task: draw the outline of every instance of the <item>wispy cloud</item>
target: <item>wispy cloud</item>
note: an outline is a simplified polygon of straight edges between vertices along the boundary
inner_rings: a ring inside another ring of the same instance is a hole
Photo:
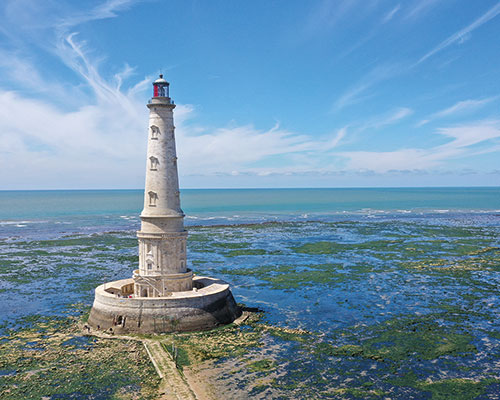
[[[418,123],[417,126],[422,126],[436,119],[452,116],[459,115],[463,115],[469,113],[478,109],[498,99],[500,96],[496,96],[483,99],[472,99],[460,101],[449,107],[433,114]]]
[[[80,25],[93,21],[116,17],[136,2],[131,0],[106,1],[87,11],[72,12],[70,1],[59,11],[54,0],[47,18],[27,7],[31,14],[22,17],[30,35],[26,48],[20,49],[11,42],[9,46],[0,48],[0,170],[8,173],[1,174],[1,188],[70,187],[142,187],[143,179],[147,110],[144,106],[144,91],[150,87],[151,77],[138,76],[132,63],[124,63],[118,71],[81,33],[87,30]],[[211,128],[199,123],[201,110],[191,105],[179,104],[175,110],[176,130],[179,153],[179,169],[181,176],[203,174],[212,176],[279,175],[303,175],[342,176],[362,171],[420,170],[443,165],[452,158],[475,155],[499,150],[499,121],[485,121],[467,125],[445,127],[436,131],[434,137],[447,144],[429,148],[402,148],[391,151],[340,151],[353,144],[357,134],[366,129],[379,129],[405,121],[413,112],[412,108],[387,105],[389,112],[376,116],[364,115],[363,120],[341,127],[332,125],[328,135],[318,136],[306,131],[297,132],[278,125],[260,128],[251,124],[239,125],[234,123]],[[411,68],[406,65],[382,64],[370,70],[356,82],[348,84],[332,107],[335,112],[375,95],[383,82]],[[335,29],[341,23],[347,23],[363,2],[340,1],[333,2],[323,1],[310,18],[309,34],[314,34]],[[496,98],[463,101],[433,114],[427,118],[442,118],[469,112],[484,106]],[[59,63],[63,73],[72,71],[69,79],[60,84],[59,70],[42,69],[35,55],[31,58],[29,49],[36,46],[51,54],[50,65]],[[408,5],[402,2],[391,9],[383,9],[386,13],[377,12],[375,19],[376,30],[381,28],[381,23],[404,17]],[[11,2],[12,23],[22,7]],[[413,12],[415,17],[430,9],[432,2],[425,2],[427,7]],[[27,75],[31,78],[26,91],[21,90]],[[393,148],[391,143],[380,141],[381,149]],[[371,36],[372,32],[358,43],[365,43]],[[23,171],[22,176],[9,171]],[[51,97],[60,99],[59,105]],[[28,2],[35,7],[37,1]],[[75,92],[86,96],[74,96]],[[50,97],[39,94],[51,93]]]
[[[150,83],[150,79],[140,80],[127,90],[123,88],[125,82],[133,78],[133,68],[125,64],[122,71],[107,79],[100,74],[98,61],[90,59],[84,42],[76,41],[77,34],[73,33],[67,36],[63,47],[57,51],[62,61],[81,76],[93,92],[93,101],[86,100],[69,112],[42,100],[33,100],[16,93],[0,89],[0,171],[19,170],[28,171],[24,176],[25,182],[11,181],[7,173],[2,179],[2,187],[35,188],[44,183],[44,177],[59,176],[58,187],[91,187],[97,185],[111,187],[141,187],[144,152],[137,150],[145,147],[144,137],[147,113],[142,100],[142,92]],[[259,130],[250,125],[211,129],[193,124],[192,120],[196,113],[195,107],[187,105],[178,105],[175,113],[180,160],[180,172],[185,175],[202,172],[208,175],[224,174],[232,171],[262,173],[280,170],[292,171],[318,167],[319,161],[303,165],[298,169],[294,162],[295,155],[311,152],[318,155],[337,147],[346,134],[346,130],[341,129],[329,138],[317,140],[308,135],[304,135],[282,129],[278,124],[266,130]],[[279,158],[279,166],[268,169],[253,164]],[[3,65],[7,69],[19,66],[16,62]],[[95,179],[105,171],[107,178]],[[39,79],[40,86],[45,82]],[[29,120],[23,117],[30,114]]]
[[[374,127],[378,128],[389,125],[393,124],[405,118],[413,113],[413,112],[414,111],[409,108],[405,107],[401,107],[392,112],[391,114],[384,118],[376,122],[375,121]]]
[[[450,107],[438,112],[432,115],[435,118],[440,118],[461,113],[468,112],[479,108],[499,98],[496,95],[495,97],[491,97],[479,100],[470,100],[460,101]]]
[[[187,174],[203,171],[205,174],[225,172],[247,168],[251,164],[269,157],[284,155],[311,150],[318,146],[310,138],[280,129],[277,125],[268,130],[258,130],[250,125],[231,128],[221,128],[195,135],[186,135],[187,128],[181,126],[177,129],[180,159],[179,165],[183,172]]]
[[[268,130],[260,130],[250,125],[222,128],[212,130],[197,126],[197,134],[193,134],[188,115],[183,118],[182,123],[176,122],[179,148],[179,167],[183,174],[199,174],[201,170],[206,175],[222,174],[236,171],[240,173],[260,171],[272,171],[281,173],[311,169],[320,170],[325,167],[325,158],[329,158],[332,150],[338,147],[349,131],[347,126],[338,130],[329,137],[316,139],[309,135],[297,133],[282,129],[278,124]],[[263,165],[267,163],[273,164],[272,168],[256,166],[257,162]]]
[[[444,165],[445,161],[458,157],[471,156],[496,151],[495,146],[491,146],[491,140],[500,140],[500,120],[488,120],[466,124],[441,128],[436,131],[437,134],[447,137],[452,140],[444,144],[426,149],[422,148],[405,148],[392,151],[363,151],[341,152],[336,154],[347,158],[347,169],[370,170],[380,173],[397,170],[423,170]]]
[[[328,146],[327,146],[325,150],[330,150],[337,147],[338,145],[341,141],[346,136],[347,132],[347,127],[344,127],[339,130],[330,142]]]
[[[31,61],[22,56],[19,52],[0,49],[0,69],[4,79],[7,78],[9,84],[18,88],[22,88],[29,89],[32,94],[37,93],[49,93],[54,96],[67,100],[67,92],[60,83],[54,82],[42,76],[39,71]]]
[[[141,187],[145,152],[137,151],[145,146],[144,138],[147,113],[143,103],[143,91],[150,85],[151,77],[134,82],[134,68],[126,63],[119,72],[107,77],[101,73],[102,58],[89,56],[95,52],[74,28],[92,20],[115,17],[119,11],[130,5],[132,1],[108,1],[88,12],[58,18],[54,26],[56,40],[52,44],[52,53],[82,79],[72,84],[67,81],[64,90],[71,92],[84,81],[90,95],[71,107],[59,107],[44,99],[37,100],[0,88],[0,171],[27,170],[23,182],[9,180],[10,173],[2,179],[2,187],[33,188],[44,183],[44,177],[59,176],[58,187],[91,187],[96,184],[111,187]],[[210,175],[225,174],[234,171],[260,173],[267,171],[293,171],[319,167],[319,160],[310,157],[299,167],[293,163],[306,153],[323,154],[338,146],[346,134],[346,129],[340,129],[330,136],[319,140],[306,135],[284,130],[278,125],[262,130],[249,125],[212,129],[197,125],[193,121],[197,109],[189,105],[178,105],[175,114],[180,160],[180,173],[186,175],[202,172]],[[0,67],[18,81],[23,81],[27,74],[40,90],[51,91],[50,84],[40,76],[38,68],[21,56],[12,58],[10,53],[0,61]],[[280,165],[269,169],[255,165],[268,162]],[[95,176],[101,176],[104,170],[107,177],[97,181]],[[28,114],[30,119],[22,117]]]
[[[399,107],[389,111],[376,116],[372,117],[353,125],[355,132],[358,133],[368,130],[375,130],[389,126],[397,123],[404,119],[413,114],[413,110],[407,107]]]
[[[405,17],[407,19],[413,19],[421,17],[423,15],[438,4],[440,0],[417,0],[409,7]]]
[[[449,37],[419,59],[418,63],[420,63],[437,53],[451,45],[455,43],[459,43],[465,39],[470,33],[484,24],[497,16],[500,12],[500,3],[498,3],[490,9],[484,14],[472,23],[466,27],[455,33]]]
[[[393,65],[381,65],[374,68],[363,77],[354,85],[350,88],[334,102],[332,109],[333,111],[337,112],[348,106],[358,103],[371,96],[366,92],[374,86],[379,83],[398,74],[400,70],[400,67]]]
[[[358,2],[357,0],[342,0],[338,1],[322,0],[313,6],[306,20],[303,30],[303,34],[305,38],[308,38],[321,33],[327,32],[334,28],[351,10],[356,9]]]
[[[487,120],[478,122],[442,128],[438,129],[438,133],[453,139],[452,141],[439,147],[441,149],[464,149],[464,148],[482,143],[492,139],[500,138],[500,121],[496,120]]]
[[[63,32],[77,26],[92,21],[113,18],[117,17],[119,12],[130,8],[133,4],[138,2],[138,0],[108,0],[85,12],[78,12],[59,18],[56,23],[57,29]]]
[[[388,12],[387,12],[382,20],[382,24],[384,24],[390,21],[396,14],[400,9],[401,8],[400,4],[397,4],[397,5]]]

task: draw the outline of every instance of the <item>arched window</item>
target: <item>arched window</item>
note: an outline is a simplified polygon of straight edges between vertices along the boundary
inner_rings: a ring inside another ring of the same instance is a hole
[[[155,156],[151,156],[149,157],[150,163],[150,170],[155,171],[157,170],[159,163],[159,162],[158,158],[154,157]]]
[[[151,139],[156,140],[158,140],[158,137],[161,133],[160,129],[155,125],[151,125],[150,127],[151,131]]]
[[[158,196],[156,192],[151,191],[147,194],[149,194],[149,206],[154,207],[156,207],[156,202],[158,198]]]

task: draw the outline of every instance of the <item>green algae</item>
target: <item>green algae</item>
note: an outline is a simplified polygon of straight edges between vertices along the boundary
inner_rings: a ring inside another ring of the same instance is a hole
[[[91,249],[102,248],[99,246],[106,246],[103,250],[111,247],[115,249],[128,248],[137,246],[137,239],[132,237],[125,237],[121,235],[107,234],[91,234],[93,235],[79,237],[55,239],[53,240],[44,240],[27,242],[25,246],[29,248],[40,247],[44,249],[54,247],[87,247]],[[23,245],[20,241],[17,245]]]
[[[429,227],[433,235],[423,236],[425,225],[407,224],[345,222],[332,224],[328,231],[317,232],[300,223],[270,225],[271,233],[266,226],[257,225],[248,230],[243,226],[229,226],[221,228],[194,229],[195,240],[190,239],[189,248],[201,273],[212,272],[257,279],[233,279],[232,287],[242,288],[241,281],[251,282],[251,287],[262,292],[264,302],[269,300],[263,287],[288,290],[295,294],[272,293],[276,296],[288,296],[291,304],[298,297],[309,300],[313,312],[323,313],[326,302],[315,303],[316,296],[328,290],[333,306],[325,317],[340,320],[346,311],[351,314],[335,328],[323,334],[297,333],[261,324],[235,329],[231,326],[212,332],[213,337],[173,335],[172,339],[193,366],[204,360],[217,366],[239,362],[240,370],[246,374],[246,366],[269,356],[279,367],[279,374],[287,374],[272,381],[270,371],[269,382],[241,378],[239,388],[246,394],[263,393],[255,397],[284,398],[404,398],[407,390],[415,398],[441,398],[437,392],[457,394],[453,386],[463,385],[457,379],[465,379],[470,388],[462,387],[465,393],[476,388],[472,383],[480,382],[481,394],[489,387],[481,378],[483,367],[490,368],[496,360],[498,333],[494,331],[497,305],[489,306],[486,298],[499,295],[494,272],[500,270],[500,264],[497,237],[486,229],[444,229],[440,226]],[[136,261],[128,252],[107,248],[104,239],[101,246],[51,247],[48,254],[37,253],[22,267],[22,271],[33,266],[34,262],[47,264],[47,268],[36,268],[34,276],[50,275],[54,271],[71,270],[70,264],[81,256],[84,260],[78,268],[88,268],[90,277],[79,288],[77,278],[68,281],[80,291],[91,287],[91,282],[105,279],[104,274],[93,271],[96,267],[88,261],[92,256],[100,265],[116,261],[128,268]],[[228,259],[228,252],[235,250],[255,250],[254,246],[267,257]],[[377,295],[388,291],[390,304],[374,300],[385,305],[379,309],[366,302],[374,298],[364,294],[363,289]],[[340,242],[340,247],[324,245],[323,253],[303,252],[294,250],[308,244],[331,243]],[[413,303],[417,312],[432,312],[427,316],[408,315],[407,305]],[[290,313],[290,326],[307,326],[304,321]],[[55,259],[55,254],[68,254],[73,251],[72,260]],[[245,350],[244,341],[253,335],[258,339]],[[442,381],[435,381],[438,370],[450,378]],[[406,380],[392,381],[391,375],[408,375]],[[353,288],[352,296],[338,293]],[[230,344],[226,349],[222,337],[227,337]],[[255,377],[266,372],[250,371]],[[284,258],[266,256],[282,253]],[[491,339],[487,345],[481,342],[482,338]],[[393,315],[389,321],[374,323]],[[164,336],[167,346],[172,337]],[[475,322],[486,329],[474,328]],[[485,359],[481,354],[493,351]],[[402,318],[401,325],[393,322]],[[269,237],[270,246],[263,241]],[[383,392],[392,384],[389,393]],[[34,348],[44,343],[33,343]],[[308,290],[298,292],[303,286]]]
[[[249,255],[262,255],[267,254],[267,251],[263,249],[241,249],[239,250],[235,250],[229,251],[226,255],[227,257],[231,257]]]
[[[190,231],[188,238],[188,242],[203,242],[201,243],[211,242],[212,240],[213,239],[209,236],[211,235],[200,233],[191,233]]]
[[[357,399],[378,399],[390,394],[386,392],[381,390],[374,389],[360,388],[337,388],[332,390],[327,394],[339,395],[343,396],[348,396],[351,398],[353,397]]]
[[[221,270],[221,273],[230,275],[253,276],[260,278],[268,274],[279,273],[287,273],[293,270],[293,268],[289,266],[280,265],[276,266],[272,265],[266,265],[253,268],[232,268],[230,269],[226,268]]]
[[[262,331],[255,329],[255,325],[261,317],[261,313],[252,313],[243,325],[229,324],[209,331],[172,334],[164,335],[159,337],[165,349],[171,349],[172,345],[178,348],[178,354],[186,355],[184,360],[181,361],[183,366],[200,363],[209,360],[218,360],[226,358],[234,358],[241,357],[246,354],[253,348],[262,346]]]
[[[169,353],[173,360],[174,360],[177,367],[179,369],[182,371],[185,367],[192,365],[190,360],[189,355],[185,347],[173,346],[162,341],[161,345],[164,350]]]
[[[380,361],[389,360],[395,362],[399,362],[410,359],[433,360],[446,355],[455,356],[465,356],[478,352],[473,342],[474,337],[470,334],[455,327],[439,325],[436,321],[448,317],[447,313],[433,314],[417,317],[393,319],[367,329],[362,332],[356,332],[356,343],[338,346],[325,342],[317,344],[313,350],[314,354],[320,357],[326,356],[347,357],[358,357]]]
[[[300,246],[291,248],[294,252],[314,255],[327,254],[334,254],[346,251],[359,250],[366,250],[377,251],[381,250],[385,251],[389,250],[396,245],[403,242],[400,240],[375,240],[359,243],[342,243],[338,242],[322,241],[311,243],[306,243]]]
[[[247,242],[216,242],[211,244],[214,247],[225,249],[242,249],[247,248],[251,246],[251,244]]]
[[[287,330],[281,329],[277,327],[274,327],[266,327],[265,331],[271,335],[284,341],[293,342],[299,342],[304,343],[308,342],[311,338],[311,333],[307,332],[300,332],[300,333]]]
[[[139,261],[139,256],[135,254],[131,255],[119,255],[116,257],[116,261],[120,263],[132,264],[133,265],[138,265]]]
[[[349,267],[345,267],[339,264],[327,264],[301,266],[275,265],[277,266],[266,265],[253,268],[242,268],[222,269],[221,273],[229,275],[252,276],[264,282],[264,284],[273,289],[289,290],[318,285],[323,285],[332,286],[337,285],[348,280],[353,280],[361,278],[365,274],[370,272],[374,269],[366,265],[354,265]]]
[[[270,359],[264,359],[260,360],[254,361],[247,363],[247,369],[251,372],[269,372],[275,370],[277,365],[275,361]]]
[[[498,383],[498,380],[494,379],[485,379],[477,381],[470,379],[457,378],[455,379],[446,379],[433,382],[416,382],[415,387],[425,392],[430,392],[433,400],[472,400],[485,393],[486,388],[493,383]]]
[[[272,289],[297,289],[305,286],[326,285],[335,285],[345,280],[346,276],[343,274],[336,274],[328,270],[297,270],[286,273],[288,274],[269,276],[264,278]]]
[[[498,385],[500,382],[499,378],[481,378],[477,379],[465,378],[450,378],[438,380],[434,380],[428,379],[424,381],[418,379],[416,373],[410,372],[406,376],[389,380],[392,384],[405,387],[411,387],[419,390],[431,396],[432,400],[470,400],[475,399],[486,393],[487,389],[493,385]]]
[[[14,371],[0,379],[0,397],[5,400],[13,400],[31,398],[79,398],[92,396],[96,398],[118,398],[125,390],[130,398],[155,399],[158,381],[147,355],[140,343],[84,337],[76,326],[78,320],[74,317],[49,318],[37,315],[25,318],[19,321],[25,327],[21,329],[11,330],[8,336],[0,339],[0,370]]]
[[[481,247],[477,245],[472,248],[467,249],[467,251],[460,252],[456,251],[449,251],[447,258],[439,257],[424,257],[418,260],[399,262],[400,267],[406,269],[421,273],[432,274],[447,275],[459,278],[459,277],[470,279],[473,272],[478,271],[500,271],[500,249],[497,247],[487,246]]]

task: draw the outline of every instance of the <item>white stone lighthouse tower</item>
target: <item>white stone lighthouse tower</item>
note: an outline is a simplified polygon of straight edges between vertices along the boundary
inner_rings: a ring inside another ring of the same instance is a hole
[[[140,216],[142,221],[140,230],[137,234],[139,242],[139,269],[134,272],[134,294],[139,297],[162,297],[174,292],[192,290],[192,272],[187,269],[186,256],[186,244],[187,234],[183,224],[184,214],[180,206],[179,189],[173,115],[174,104],[169,95],[169,83],[161,76],[153,84],[153,97],[147,106],[150,111],[148,133],[148,138],[144,208]]]
[[[150,111],[147,135],[147,154],[144,208],[141,214],[141,229],[137,233],[139,245],[139,268],[133,271],[133,277],[116,281],[103,283],[95,289],[95,297],[88,321],[89,325],[94,329],[121,332],[159,333],[164,332],[205,330],[234,321],[242,312],[236,303],[227,283],[218,279],[204,276],[193,276],[192,271],[187,268],[186,257],[186,247],[187,233],[183,225],[184,214],[180,206],[179,187],[173,117],[174,104],[169,95],[169,83],[161,76],[153,84],[153,96],[147,105]]]

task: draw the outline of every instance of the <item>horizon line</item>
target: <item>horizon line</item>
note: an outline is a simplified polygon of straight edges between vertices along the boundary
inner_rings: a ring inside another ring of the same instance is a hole
[[[235,187],[196,187],[180,188],[181,192],[183,190],[302,190],[346,189],[437,189],[441,188],[452,189],[492,188],[500,188],[500,185],[486,185],[454,186],[444,186],[436,185],[434,186],[369,186],[317,187]],[[0,192],[19,192],[64,191],[144,191],[144,188],[86,188],[82,189],[66,188],[52,188],[48,189],[0,189]]]

